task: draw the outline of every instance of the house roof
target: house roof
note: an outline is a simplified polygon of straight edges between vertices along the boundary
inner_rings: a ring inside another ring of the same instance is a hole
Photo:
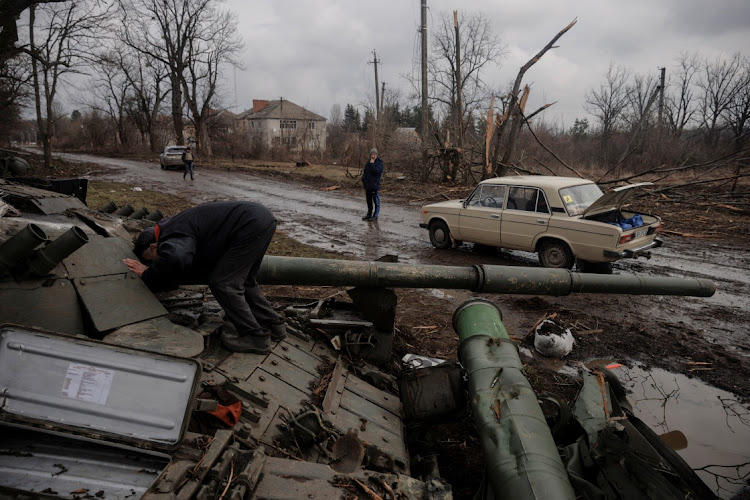
[[[251,109],[239,114],[240,119],[247,119],[251,120],[262,119],[287,119],[300,120],[325,121],[327,119],[288,100],[281,100],[269,101],[267,106],[254,113]]]

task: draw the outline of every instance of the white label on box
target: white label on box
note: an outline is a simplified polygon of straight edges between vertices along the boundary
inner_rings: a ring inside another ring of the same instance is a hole
[[[111,387],[114,373],[113,371],[92,366],[75,363],[71,363],[68,368],[61,393],[61,397],[99,404],[105,406]]]

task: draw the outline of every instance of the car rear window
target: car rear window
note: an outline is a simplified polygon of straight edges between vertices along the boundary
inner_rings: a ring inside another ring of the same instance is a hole
[[[172,154],[177,153],[181,154],[185,149],[184,147],[170,147],[172,148],[167,148],[166,153],[170,153]]]
[[[559,193],[567,211],[570,216],[574,216],[582,214],[591,204],[604,194],[597,185],[593,184],[585,184],[561,189]]]

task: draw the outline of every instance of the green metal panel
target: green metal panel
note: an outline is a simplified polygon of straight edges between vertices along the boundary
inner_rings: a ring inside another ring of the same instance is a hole
[[[317,377],[319,376],[316,369],[321,361],[320,359],[291,345],[282,342],[279,347],[274,350],[274,354]]]
[[[12,281],[0,282],[0,323],[10,323],[73,335],[84,334],[83,320],[75,289],[70,281],[65,279],[51,281],[26,281],[19,283]]]
[[[110,330],[167,314],[166,310],[137,275],[130,273],[117,275],[74,279],[75,287],[96,329],[101,332]]]
[[[297,411],[301,408],[301,403],[309,399],[308,391],[302,391],[293,387],[279,379],[274,377],[270,374],[262,369],[258,368],[252,374],[248,380],[255,388],[258,392],[265,393],[272,401],[276,401],[293,413]]]
[[[232,353],[218,365],[218,368],[230,376],[235,377],[240,380],[246,380],[251,376],[253,372],[263,361],[267,356],[267,354],[241,353]]]
[[[320,376],[308,372],[281,358],[272,352],[261,364],[261,369],[273,376],[302,391],[307,391],[313,382],[317,380]]]
[[[120,274],[129,272],[123,261],[124,258],[134,258],[131,245],[122,238],[107,238],[97,235],[89,235],[89,242],[63,261],[69,277],[76,278]]]

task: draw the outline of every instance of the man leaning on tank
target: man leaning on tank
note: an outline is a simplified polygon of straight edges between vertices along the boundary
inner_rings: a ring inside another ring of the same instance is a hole
[[[284,321],[275,311],[262,292],[256,278],[264,255],[276,230],[276,218],[265,206],[251,202],[213,202],[194,207],[161,221],[157,225],[142,232],[136,240],[134,252],[141,261],[123,259],[127,266],[140,277],[152,291],[171,290],[182,284],[207,284],[237,332],[231,332],[224,328],[222,332],[222,343],[228,349],[235,352],[268,353],[271,349],[271,341],[283,340],[286,329]]]

